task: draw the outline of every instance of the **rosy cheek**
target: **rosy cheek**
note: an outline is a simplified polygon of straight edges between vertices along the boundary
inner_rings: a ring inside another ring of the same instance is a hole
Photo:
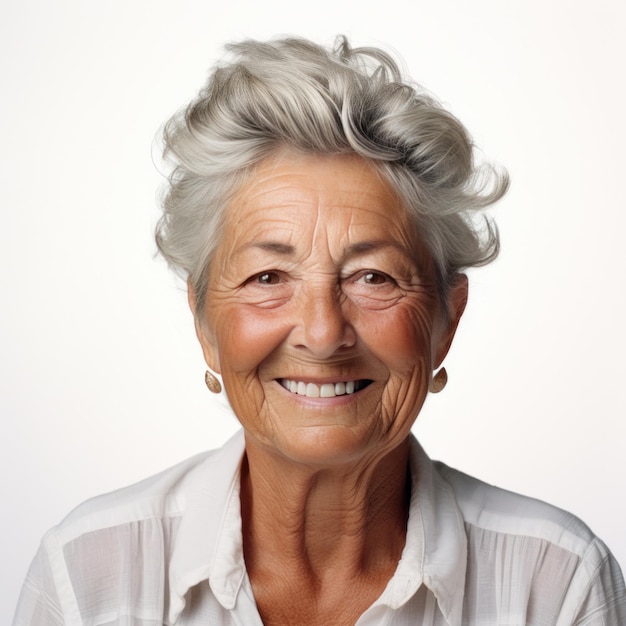
[[[373,314],[363,321],[368,327],[367,331],[363,328],[363,338],[368,337],[367,341],[369,349],[386,363],[392,370],[401,371],[412,368],[424,362],[428,363],[430,358],[430,321],[428,316],[423,312],[396,306],[393,311],[388,310],[379,314]]]
[[[229,369],[246,373],[256,369],[274,350],[280,346],[289,331],[282,320],[275,312],[251,307],[236,306],[226,312],[223,319],[225,333],[220,333],[222,337],[220,351],[222,363],[228,364]]]

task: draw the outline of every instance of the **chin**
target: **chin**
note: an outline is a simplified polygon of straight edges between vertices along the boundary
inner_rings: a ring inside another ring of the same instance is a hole
[[[363,428],[338,424],[325,424],[294,428],[277,440],[266,441],[261,444],[265,449],[289,462],[309,466],[336,468],[343,466],[360,466],[365,461],[370,461],[383,456],[399,444],[402,438],[395,442],[381,440],[382,434],[372,432]]]

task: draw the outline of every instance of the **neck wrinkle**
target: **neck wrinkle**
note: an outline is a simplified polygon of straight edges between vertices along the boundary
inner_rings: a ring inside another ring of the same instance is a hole
[[[248,452],[242,467],[242,511],[245,560],[249,572],[282,569],[277,571],[296,571],[321,585],[324,577],[339,569],[344,576],[374,575],[383,569],[395,568],[405,543],[410,487],[408,467],[409,446],[407,440],[383,457],[357,468],[314,468],[295,465],[283,460]]]

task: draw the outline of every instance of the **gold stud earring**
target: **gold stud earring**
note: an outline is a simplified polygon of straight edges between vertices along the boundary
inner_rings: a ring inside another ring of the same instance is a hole
[[[220,382],[216,376],[211,372],[208,369],[205,373],[205,382],[207,387],[212,393],[219,394],[222,389]]]
[[[442,367],[433,377],[430,383],[429,388],[430,393],[438,393],[442,391],[445,387],[448,380],[448,376],[445,367]]]

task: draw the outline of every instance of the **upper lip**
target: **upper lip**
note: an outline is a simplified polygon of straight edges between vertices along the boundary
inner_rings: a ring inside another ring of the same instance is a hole
[[[317,384],[318,385],[339,383],[340,382],[352,382],[372,380],[366,377],[350,376],[345,376],[339,375],[331,377],[311,377],[305,376],[291,375],[289,376],[277,377],[276,380],[280,382],[285,380],[292,381]]]

